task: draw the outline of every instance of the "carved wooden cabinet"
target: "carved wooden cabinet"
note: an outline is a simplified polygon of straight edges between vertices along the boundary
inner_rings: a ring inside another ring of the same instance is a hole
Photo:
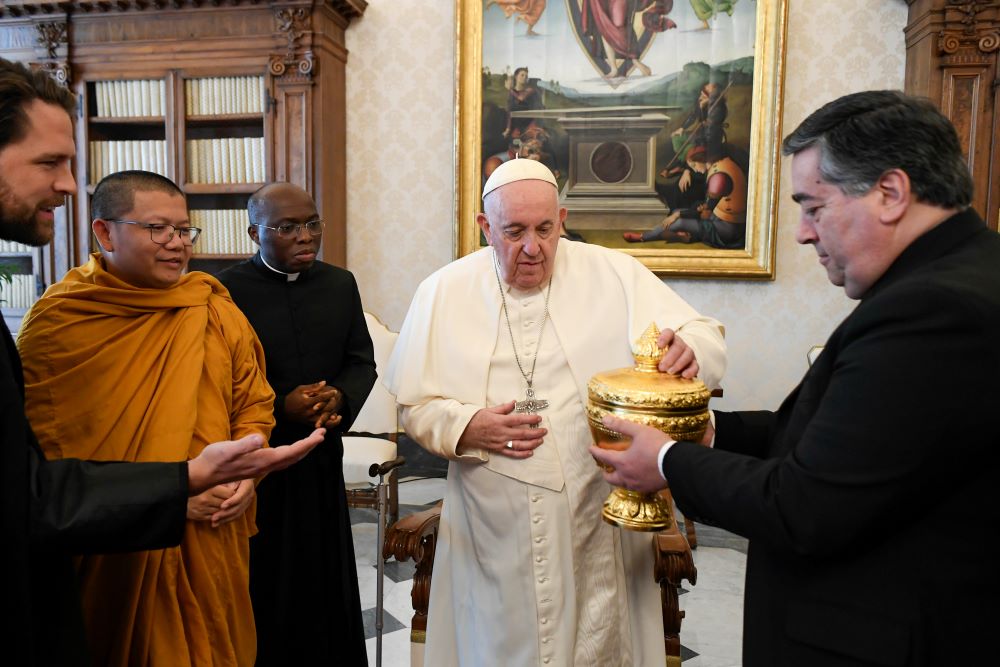
[[[322,260],[343,266],[346,258],[345,155],[345,30],[367,7],[366,0],[150,0],[48,1],[0,2],[0,56],[46,70],[78,94],[76,178],[80,195],[61,211],[53,243],[30,258],[18,258],[22,272],[27,265],[38,277],[39,288],[49,285],[71,267],[84,261],[90,249],[89,196],[99,176],[91,150],[111,144],[151,142],[164,152],[158,168],[183,188],[194,211],[242,210],[250,193],[264,181],[287,180],[312,192],[326,225],[321,252]],[[216,140],[259,141],[260,166],[252,177],[209,179],[192,172],[191,142]],[[261,108],[233,113],[231,108],[200,110],[192,107],[190,97],[200,81],[235,81],[254,80]],[[160,92],[159,107],[109,113],[104,95],[116,85]],[[194,266],[211,270],[238,255],[212,253]]]
[[[906,30],[906,67],[905,86],[907,93],[929,97],[955,125],[975,183],[974,208],[985,218],[992,229],[997,230],[1000,214],[1000,158],[997,147],[1000,136],[1000,71],[997,64],[1000,51],[1000,0],[907,0],[910,8]]]

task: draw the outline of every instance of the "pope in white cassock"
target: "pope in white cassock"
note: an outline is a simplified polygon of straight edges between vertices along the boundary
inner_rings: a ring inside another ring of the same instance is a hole
[[[601,519],[602,504],[610,490],[587,449],[592,442],[585,415],[588,379],[597,372],[632,365],[631,344],[654,320],[664,331],[659,342],[670,345],[659,368],[717,386],[725,367],[725,347],[719,322],[700,315],[637,261],[621,252],[559,238],[568,211],[559,207],[553,174],[539,162],[521,159],[506,162],[492,173],[483,190],[484,212],[476,218],[490,246],[456,261],[425,279],[415,294],[389,365],[387,383],[402,406],[405,430],[428,450],[450,460],[431,588],[425,659],[427,666],[644,666],[665,664],[660,592],[653,579],[652,535],[613,528]]]

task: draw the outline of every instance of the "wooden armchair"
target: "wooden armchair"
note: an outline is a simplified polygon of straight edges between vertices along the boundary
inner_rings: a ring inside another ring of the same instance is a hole
[[[352,430],[343,437],[344,454],[343,468],[348,506],[379,509],[379,491],[370,474],[373,465],[382,465],[397,459],[398,412],[395,397],[377,380],[352,426]],[[390,356],[398,334],[391,331],[373,315],[365,312],[365,319],[373,344],[374,356],[379,373],[383,372]],[[393,470],[387,475],[388,521],[387,526],[398,520],[398,488],[397,471]]]
[[[383,558],[393,557],[401,563],[412,559],[417,565],[411,595],[414,612],[411,625],[411,666],[423,667],[423,645],[426,639],[427,618],[433,562],[441,511],[441,502],[430,509],[403,518],[390,527],[383,548]],[[684,534],[679,531],[675,522],[671,528],[656,534],[653,543],[655,558],[652,579],[660,585],[663,614],[664,637],[668,667],[680,667],[680,626],[685,613],[679,608],[678,589],[685,578],[692,585],[696,584],[697,573],[690,546]],[[667,490],[660,492],[672,506],[672,498]]]
[[[423,646],[426,639],[427,617],[432,571],[442,504],[440,502],[430,509],[404,517],[391,526],[384,541],[382,556],[384,560],[392,556],[399,562],[414,560],[416,567],[411,594],[412,605],[414,612],[411,623],[411,667],[423,667]]]

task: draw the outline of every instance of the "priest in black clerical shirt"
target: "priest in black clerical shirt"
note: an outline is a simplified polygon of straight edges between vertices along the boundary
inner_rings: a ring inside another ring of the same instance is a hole
[[[377,377],[373,352],[355,279],[349,271],[315,260],[324,228],[313,200],[305,190],[287,183],[272,183],[258,190],[249,200],[250,236],[260,249],[254,257],[218,275],[259,336],[265,350],[267,378],[276,393],[274,411],[276,422],[270,445],[277,446],[297,441],[321,422],[328,430],[325,446],[294,468],[266,477],[258,487],[257,535],[250,540],[250,585],[258,637],[258,666],[327,664],[366,665],[367,661],[354,553],[342,469],[343,446],[339,434],[347,430],[362,407]]]

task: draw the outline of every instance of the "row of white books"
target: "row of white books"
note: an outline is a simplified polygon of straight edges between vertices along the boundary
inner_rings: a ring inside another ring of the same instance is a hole
[[[89,162],[90,183],[96,184],[105,176],[119,171],[136,169],[154,172],[167,176],[167,157],[166,142],[162,140],[120,140],[118,141],[90,141]]]
[[[246,209],[219,209],[217,210],[191,210],[189,216],[192,226],[201,228],[202,232],[195,245],[195,255],[239,254],[250,255],[256,252],[256,248],[248,234],[249,219]]]
[[[129,80],[125,81],[95,81],[95,96],[97,116],[114,118],[123,117],[161,117],[166,115],[166,89],[164,80]]]
[[[0,305],[7,308],[29,308],[36,299],[36,281],[35,276],[26,274],[13,274],[9,283],[4,279],[0,279]]]
[[[186,115],[255,114],[264,112],[264,79],[260,76],[239,76],[237,77],[214,77],[195,79],[186,79],[185,84],[185,93]]]
[[[238,137],[232,138],[188,140],[186,144],[186,155],[188,182],[193,183],[218,184],[229,183],[261,183],[265,181],[264,137]]]
[[[0,253],[30,253],[34,249],[24,244],[11,241],[0,240]]]

